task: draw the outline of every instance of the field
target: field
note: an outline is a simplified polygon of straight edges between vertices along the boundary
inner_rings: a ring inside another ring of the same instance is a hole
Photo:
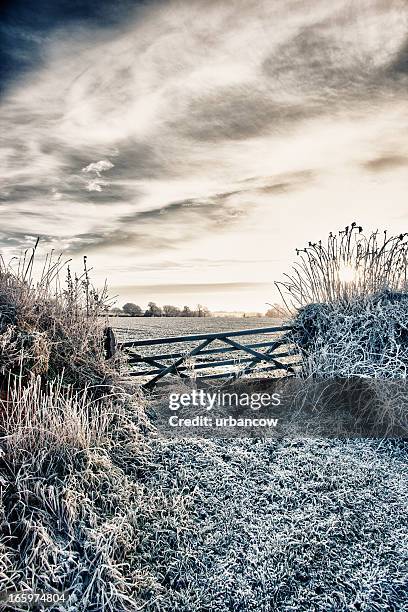
[[[195,317],[176,317],[172,318],[166,317],[150,318],[146,317],[109,317],[110,325],[114,328],[118,328],[118,335],[125,334],[130,337],[141,339],[143,338],[166,337],[174,335],[183,335],[212,332],[257,328],[282,325],[282,320],[263,317],[259,318],[255,317],[242,318],[232,317],[205,317],[201,318]]]
[[[144,524],[146,510],[139,511],[141,566],[146,582],[140,594],[147,611],[212,612],[379,612],[408,610],[408,530],[406,518],[408,474],[407,449],[402,443],[363,440],[349,441],[317,439],[241,440],[156,440],[151,443],[151,454],[138,471],[146,490],[155,491],[163,507],[155,523],[148,511],[149,524]]]

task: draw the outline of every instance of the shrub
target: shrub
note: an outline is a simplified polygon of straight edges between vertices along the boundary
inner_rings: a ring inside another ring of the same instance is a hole
[[[407,262],[408,250],[407,233],[389,237],[384,230],[381,239],[377,230],[366,237],[361,227],[353,223],[335,235],[330,233],[326,244],[309,242],[309,246],[298,251],[299,260],[286,280],[278,285],[287,307],[295,310],[292,338],[303,355],[302,375],[317,377],[363,377],[395,379],[406,379],[408,364],[408,317]]]

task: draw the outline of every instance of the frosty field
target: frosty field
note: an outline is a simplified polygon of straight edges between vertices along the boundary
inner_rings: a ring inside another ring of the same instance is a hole
[[[288,439],[279,441],[241,439],[237,440],[154,441],[151,446],[151,452],[139,466],[139,477],[147,491],[155,491],[163,506],[160,514],[139,507],[138,566],[143,576],[139,592],[144,610],[166,612],[349,612],[408,611],[407,489],[408,479],[407,446],[397,442]]]
[[[114,328],[118,328],[118,333],[128,335],[135,338],[141,338],[167,337],[175,335],[184,335],[200,333],[237,330],[257,328],[281,325],[283,320],[263,317],[201,317],[156,317],[109,317],[110,325]]]

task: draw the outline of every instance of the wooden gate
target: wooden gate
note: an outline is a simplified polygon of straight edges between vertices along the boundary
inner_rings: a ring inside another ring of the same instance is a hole
[[[147,389],[152,388],[167,375],[177,375],[183,378],[211,379],[222,378],[233,380],[245,375],[254,374],[258,375],[271,370],[280,370],[288,374],[293,374],[300,361],[280,361],[284,359],[299,355],[292,343],[290,336],[291,326],[285,325],[278,327],[270,327],[211,333],[125,341],[116,343],[118,348],[126,353],[128,364],[133,368],[128,372],[132,376],[148,379],[142,386]],[[266,340],[243,344],[241,338],[248,336],[264,336]],[[156,346],[173,345],[170,352],[155,353]],[[267,367],[258,367],[265,362]],[[177,350],[181,343],[182,349]]]

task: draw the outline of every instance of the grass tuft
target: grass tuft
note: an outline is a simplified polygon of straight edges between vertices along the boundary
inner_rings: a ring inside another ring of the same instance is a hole
[[[362,227],[354,223],[337,233],[330,233],[326,241],[310,242],[302,249],[296,249],[298,258],[290,273],[285,275],[285,281],[275,283],[287,308],[291,312],[311,303],[332,303],[362,297],[383,291],[387,289],[393,291],[405,291],[407,285],[408,233],[392,236],[385,230],[381,234],[378,230],[368,235],[364,233]]]

